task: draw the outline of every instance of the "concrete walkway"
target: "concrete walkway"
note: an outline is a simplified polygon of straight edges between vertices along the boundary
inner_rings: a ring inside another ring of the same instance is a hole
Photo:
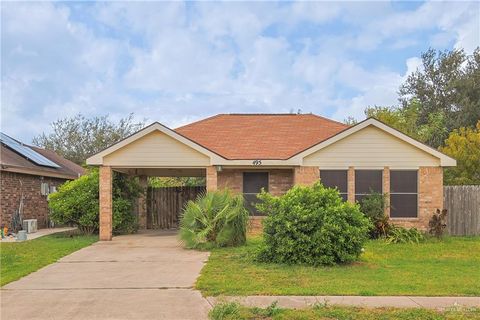
[[[50,228],[40,229],[39,228],[37,232],[27,234],[27,241],[42,237],[48,235],[56,233],[70,231],[78,229],[75,227],[60,227],[58,228]],[[9,236],[1,240],[1,242],[18,242],[16,238],[17,237]]]
[[[1,319],[141,319],[206,319],[211,306],[198,291],[191,289],[198,275],[208,257],[208,253],[182,249],[174,232],[149,232],[141,234],[116,237],[110,242],[99,242],[63,258],[61,260],[4,287],[0,290],[1,308]]]
[[[341,305],[368,307],[374,308],[379,307],[413,308],[444,309],[461,306],[464,307],[480,307],[480,297],[426,297],[404,296],[250,296],[246,297],[208,297],[207,300],[213,305],[223,302],[235,301],[245,306],[265,308],[277,301],[279,307],[286,308],[295,308],[297,309],[310,307],[316,304]]]

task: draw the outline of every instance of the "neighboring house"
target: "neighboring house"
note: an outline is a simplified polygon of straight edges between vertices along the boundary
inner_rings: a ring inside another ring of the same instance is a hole
[[[337,187],[345,200],[353,202],[358,201],[373,191],[389,193],[391,208],[386,212],[396,224],[425,228],[434,210],[443,206],[443,167],[457,165],[455,160],[424,144],[419,142],[372,118],[351,126],[311,114],[221,114],[172,130],[157,122],[89,158],[87,164],[100,166],[100,239],[111,240],[111,217],[112,213],[111,192],[112,170],[140,176],[142,181],[146,181],[146,176],[206,176],[207,191],[226,188],[245,195],[248,202],[255,201],[255,195],[263,188],[275,195],[281,195],[294,185],[310,185],[320,179],[326,186]],[[139,213],[141,226],[145,226],[144,210]]]
[[[37,219],[38,227],[43,228],[47,226],[49,209],[47,199],[48,194],[56,190],[58,186],[68,180],[76,179],[85,172],[81,166],[63,158],[51,151],[32,146],[26,145],[2,133],[0,133],[0,211],[0,226],[7,226],[11,228],[12,219],[16,212],[21,211],[23,219]]]

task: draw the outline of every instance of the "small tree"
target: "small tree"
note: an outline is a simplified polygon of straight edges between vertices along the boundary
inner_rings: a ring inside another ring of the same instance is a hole
[[[374,192],[369,195],[363,198],[360,204],[361,211],[365,216],[369,218],[372,223],[372,228],[369,235],[373,238],[386,237],[388,234],[391,228],[389,221],[389,217],[385,213],[385,209],[388,208],[388,194],[383,194],[376,192]]]
[[[180,222],[180,238],[188,248],[224,246],[235,246],[244,244],[246,240],[246,228],[248,220],[248,213],[244,206],[244,200],[242,195],[233,195],[227,190],[209,192],[200,196],[194,201],[189,201],[185,207]]]
[[[457,160],[457,166],[445,169],[445,176],[444,180],[446,185],[459,185],[480,184],[480,121],[478,121],[475,129],[469,128],[462,128],[453,131],[445,142],[445,146],[439,150],[443,152]]]
[[[99,226],[99,174],[97,169],[93,169],[87,174],[75,180],[67,182],[60,186],[57,192],[49,195],[49,206],[52,211],[50,216],[53,221],[59,224],[71,224],[77,226],[79,230],[85,233],[92,233],[98,230]],[[138,228],[136,217],[133,212],[133,207],[134,201],[140,194],[142,189],[136,180],[121,174],[114,173],[112,197],[113,217],[112,225],[114,234],[135,232]]]
[[[338,263],[347,263],[355,261],[361,253],[363,244],[368,238],[368,232],[371,227],[369,220],[361,213],[358,206],[348,202],[344,202],[336,189],[326,188],[319,182],[311,187],[296,186],[280,197],[275,197],[263,191],[258,197],[263,201],[257,205],[259,211],[267,215],[263,222],[263,232],[265,244],[257,256],[260,261],[294,264],[321,265],[330,265]]]

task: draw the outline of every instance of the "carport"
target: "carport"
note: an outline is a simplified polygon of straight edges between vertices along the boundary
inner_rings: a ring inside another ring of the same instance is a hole
[[[218,161],[221,157],[201,146],[191,140],[156,122],[106,149],[87,159],[87,165],[99,166],[100,230],[100,240],[112,240],[112,187],[113,171],[119,172],[133,176],[138,176],[141,184],[145,189],[147,186],[147,177],[151,176],[160,177],[206,177],[207,190],[216,189],[216,168],[212,165],[212,161]],[[141,228],[146,228],[146,197],[142,196],[139,200],[138,206],[139,214],[139,224]]]

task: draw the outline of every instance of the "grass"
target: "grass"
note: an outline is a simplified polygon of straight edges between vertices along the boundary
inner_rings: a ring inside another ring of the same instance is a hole
[[[318,305],[305,309],[283,309],[279,308],[274,305],[264,309],[243,307],[235,303],[226,303],[217,305],[210,311],[209,316],[211,320],[230,320],[253,319],[280,319],[305,320],[309,319],[364,320],[378,320],[376,319],[388,320],[392,319],[399,320],[403,319],[408,320],[412,319],[421,320],[439,320],[443,319],[447,320],[474,319],[480,319],[480,309],[455,309],[442,311],[422,309],[374,308],[369,308],[334,306]]]
[[[351,265],[324,267],[297,266],[260,263],[254,261],[255,250],[262,239],[257,237],[248,239],[247,245],[241,247],[213,249],[208,261],[195,285],[206,296],[231,295],[383,295],[460,296],[480,296],[480,237],[448,237],[442,240],[431,239],[421,244],[388,244],[380,240],[368,242],[359,261]]]
[[[66,233],[59,233],[46,236],[29,241],[9,243],[5,242],[0,244],[0,286],[16,280],[60,259],[60,258],[89,245],[97,241],[99,237],[91,235],[81,235],[76,233],[68,232]]]

